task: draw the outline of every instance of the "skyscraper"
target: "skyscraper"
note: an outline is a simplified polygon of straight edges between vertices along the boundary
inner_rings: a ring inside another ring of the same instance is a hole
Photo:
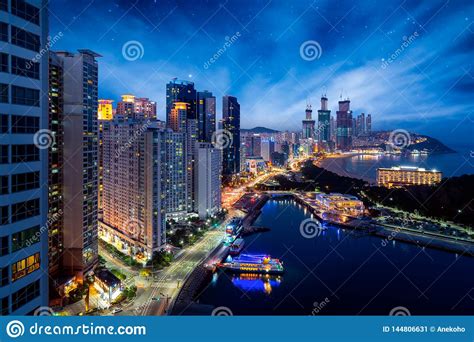
[[[98,182],[98,65],[96,58],[101,55],[89,50],[78,50],[78,53],[58,52],[56,54],[63,64],[64,70],[63,76],[64,92],[64,118],[63,122],[64,134],[64,165],[63,169],[64,179],[64,248],[63,265],[65,273],[74,275],[79,283],[83,282],[84,277],[91,274],[98,262],[98,236],[97,232]]]
[[[54,137],[49,130],[48,121],[48,53],[40,54],[41,49],[47,49],[48,21],[47,1],[32,0],[27,2],[21,1],[0,1],[0,130],[2,135],[0,149],[0,315],[25,315],[31,313],[37,308],[48,304],[48,230],[47,224],[48,204],[48,148],[54,145]]]
[[[166,121],[169,122],[169,116],[173,107],[173,103],[178,102],[184,102],[189,104],[189,109],[187,113],[189,119],[197,119],[197,96],[195,88],[193,82],[181,81],[175,78],[166,85]]]
[[[121,96],[122,100],[117,103],[116,115],[118,115],[124,118],[124,119],[133,118],[135,117],[135,96],[133,95],[123,95]]]
[[[135,117],[138,119],[149,119],[153,120],[157,119],[156,105],[156,101],[152,101],[148,98],[135,98],[134,104],[135,110]]]
[[[331,111],[328,108],[328,100],[326,96],[321,96],[321,108],[318,112],[318,137],[317,137],[321,147],[327,148],[327,144],[330,140],[330,115]]]
[[[348,99],[339,101],[339,109],[336,114],[336,146],[338,150],[345,151],[350,151],[352,147],[352,126],[353,122],[352,117],[352,112],[350,109],[350,101]]]
[[[56,281],[59,277],[61,272],[61,261],[63,250],[63,229],[64,225],[63,216],[64,205],[63,200],[63,165],[64,167],[63,144],[64,138],[63,133],[64,97],[63,78],[63,66],[62,62],[54,53],[50,52],[49,55],[49,129],[55,138],[55,144],[49,149],[48,176],[48,186],[49,190],[48,199],[48,220],[49,242],[49,272],[50,278]],[[55,283],[51,284],[55,287]]]
[[[113,105],[112,107],[113,100],[100,99],[98,105],[98,119],[101,120],[111,120],[113,117]]]
[[[116,119],[112,121],[104,121],[103,125],[103,217],[99,224],[101,237],[118,248],[123,252],[144,261],[148,259],[165,244],[165,191],[166,183],[164,177],[166,173],[166,132],[149,119],[130,119],[124,120]]]
[[[312,119],[312,109],[310,104],[308,104],[305,113],[305,118],[302,122],[303,128],[303,133],[302,135],[303,139],[315,139],[315,120]]]
[[[372,127],[371,114],[368,114],[366,120],[366,133],[370,134],[372,130]]]
[[[204,219],[217,213],[221,208],[221,178],[222,154],[220,149],[213,147],[211,143],[198,143],[196,146],[195,189],[196,199],[196,210],[200,218]]]
[[[235,97],[227,95],[223,97],[223,129],[231,136],[231,143],[227,144],[223,149],[223,176],[228,177],[236,174],[240,172],[241,164],[240,147],[240,105]]]
[[[260,157],[262,153],[262,139],[260,135],[256,134],[250,134],[245,137],[246,155],[244,156],[249,157]]]
[[[194,170],[193,172],[194,163],[195,145],[197,141],[197,120],[188,117],[188,112],[190,109],[189,103],[183,102],[174,102],[169,117],[168,127],[172,129],[175,133],[180,133],[184,135],[184,156],[183,165],[185,166],[186,184],[187,211],[191,213],[194,209]]]
[[[198,129],[198,140],[204,142],[212,142],[212,137],[216,129],[216,99],[211,92],[207,91],[197,92],[197,107]]]

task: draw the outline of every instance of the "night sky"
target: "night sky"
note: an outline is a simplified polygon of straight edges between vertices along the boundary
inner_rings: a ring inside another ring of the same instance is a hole
[[[53,50],[72,50],[87,48],[104,55],[100,60],[100,97],[118,100],[120,95],[127,93],[151,98],[158,102],[158,117],[164,120],[165,84],[174,77],[195,82],[197,90],[211,90],[218,98],[218,113],[221,113],[221,97],[225,94],[237,96],[241,105],[242,127],[262,126],[282,130],[300,130],[307,101],[317,110],[321,94],[327,94],[331,109],[335,111],[340,96],[349,97],[355,115],[363,112],[372,114],[375,129],[405,129],[433,136],[452,146],[472,146],[474,131],[474,1],[352,1],[330,0],[326,1],[240,0],[219,1],[189,0],[92,1],[51,0],[50,5],[50,36],[63,32],[63,37],[53,46]],[[300,54],[300,47],[307,41],[317,41],[317,56]],[[121,53],[129,41],[136,41],[141,50],[138,57]],[[218,52],[226,42],[230,44],[222,54]],[[209,62],[213,55],[219,56],[214,62]]]

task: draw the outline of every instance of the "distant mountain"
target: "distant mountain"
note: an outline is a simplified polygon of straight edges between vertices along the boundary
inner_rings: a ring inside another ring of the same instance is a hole
[[[259,134],[264,134],[279,133],[279,131],[271,129],[264,127],[253,127],[255,128],[247,129],[241,129],[241,132],[245,132]]]

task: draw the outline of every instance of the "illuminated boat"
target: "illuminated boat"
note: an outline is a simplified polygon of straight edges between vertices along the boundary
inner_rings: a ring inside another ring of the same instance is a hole
[[[230,247],[230,254],[233,255],[237,255],[242,251],[245,244],[245,241],[241,238],[237,238]]]
[[[271,258],[270,256],[264,255],[251,255],[243,254],[239,256],[226,262],[220,263],[217,265],[219,268],[233,272],[253,273],[274,274],[279,274],[284,272],[283,263],[278,259]]]

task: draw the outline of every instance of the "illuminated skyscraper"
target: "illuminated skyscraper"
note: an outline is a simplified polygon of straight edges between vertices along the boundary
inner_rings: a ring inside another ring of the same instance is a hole
[[[0,130],[1,134],[0,159],[0,315],[25,315],[34,312],[36,308],[48,305],[48,229],[47,225],[48,205],[48,149],[54,145],[54,137],[48,129],[48,53],[40,54],[43,49],[47,52],[48,26],[48,14],[47,1],[32,0],[27,2],[23,1],[0,1]]]
[[[165,212],[166,208],[165,199],[166,183],[165,179],[166,171],[166,131],[158,127],[156,122],[140,119],[132,119],[124,120],[103,121],[103,165],[104,169],[103,180],[103,216],[100,222],[100,237],[113,244],[124,253],[146,261],[165,244]]]
[[[50,52],[49,55],[49,128],[55,138],[55,143],[49,150],[48,188],[49,188],[48,202],[49,260],[49,272],[50,278],[56,281],[60,278],[61,270],[61,261],[63,250],[63,229],[64,225],[63,216],[64,205],[63,200],[63,172],[64,158],[63,154],[64,142],[63,124],[64,106],[63,65],[61,60],[54,53]]]
[[[175,78],[166,85],[166,121],[170,122],[169,116],[173,107],[173,103],[178,102],[184,102],[189,104],[189,108],[187,114],[189,119],[197,119],[197,96],[195,88],[193,82],[181,81]]]
[[[113,105],[112,107],[113,100],[109,100],[101,99],[99,100],[98,109],[98,119],[101,120],[112,120],[113,118]]]
[[[58,52],[56,54],[63,64],[64,68],[63,80],[64,88],[64,156],[65,160],[63,168],[64,180],[64,248],[63,265],[65,273],[75,275],[78,282],[82,282],[85,276],[91,274],[98,262],[97,208],[98,178],[98,64],[96,58],[101,56],[91,50],[79,50],[78,53]]]
[[[223,149],[223,175],[227,177],[240,173],[241,162],[240,149],[240,105],[235,97],[227,95],[223,97],[223,128],[231,137],[231,143],[225,145]]]
[[[350,151],[352,147],[352,112],[350,109],[350,102],[348,99],[346,100],[339,101],[339,109],[336,114],[336,146],[338,150],[345,151]]]
[[[321,108],[318,112],[318,139],[319,143],[327,144],[330,140],[330,115],[331,111],[328,108],[328,100],[326,96],[321,96]]]
[[[204,219],[217,213],[221,208],[221,177],[222,153],[220,149],[214,147],[209,143],[198,143],[196,147],[195,188],[196,210],[200,218]]]
[[[197,109],[198,131],[198,140],[202,142],[212,142],[212,137],[216,129],[216,99],[211,92],[207,91],[197,92]]]
[[[315,139],[315,120],[312,119],[312,109],[310,104],[308,104],[305,113],[305,118],[302,122],[303,128],[303,136],[302,134],[303,139]]]
[[[138,119],[148,119],[155,120],[157,117],[156,106],[156,102],[152,101],[148,98],[135,98],[134,104],[136,117]]]
[[[133,95],[122,95],[122,100],[119,102],[117,104],[116,114],[122,116],[124,119],[135,118],[135,96]]]

